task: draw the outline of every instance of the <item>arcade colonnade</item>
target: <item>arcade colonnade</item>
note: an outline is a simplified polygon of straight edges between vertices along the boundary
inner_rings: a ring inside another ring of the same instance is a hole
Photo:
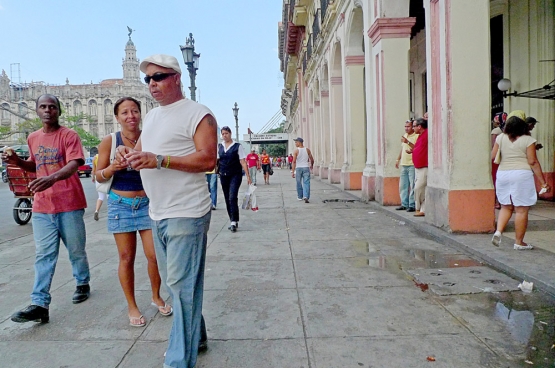
[[[383,205],[400,204],[398,188],[399,173],[394,164],[400,149],[404,123],[410,117],[421,117],[427,110],[429,115],[429,166],[425,221],[454,232],[488,232],[494,229],[494,194],[489,156],[491,121],[494,97],[499,95],[494,78],[500,71],[492,68],[490,25],[492,18],[501,19],[502,29],[493,31],[502,35],[501,75],[512,80],[514,90],[523,91],[540,87],[555,79],[555,62],[538,62],[545,59],[555,59],[554,23],[555,0],[306,0],[284,0],[282,21],[279,26],[279,50],[284,83],[281,105],[290,137],[302,136],[315,157],[315,175],[346,190],[362,190],[363,200],[374,200]],[[554,185],[555,101],[502,96],[494,108],[506,111],[522,109],[540,121],[533,133],[545,148],[538,154],[550,185]],[[553,200],[553,192],[545,197]]]

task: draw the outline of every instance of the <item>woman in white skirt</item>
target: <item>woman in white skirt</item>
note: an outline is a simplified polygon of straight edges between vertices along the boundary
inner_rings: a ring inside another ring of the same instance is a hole
[[[544,178],[540,164],[537,159],[535,145],[536,139],[530,136],[528,127],[524,120],[525,116],[523,112],[519,110],[509,114],[503,134],[497,136],[491,155],[494,160],[499,150],[501,158],[496,180],[496,194],[501,206],[497,222],[497,228],[491,242],[496,246],[500,245],[502,233],[515,210],[516,214],[515,219],[515,237],[514,250],[526,250],[533,249],[533,246],[528,244],[523,241],[527,227],[529,208],[537,202],[537,196],[534,178],[534,174],[542,187],[549,191],[550,189]]]

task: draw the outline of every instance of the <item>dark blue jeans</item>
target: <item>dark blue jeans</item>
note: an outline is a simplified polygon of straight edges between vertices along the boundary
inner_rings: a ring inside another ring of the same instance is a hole
[[[230,221],[234,221],[239,222],[238,192],[242,182],[242,173],[227,175],[220,175],[220,180],[225,199],[227,211],[230,219]]]

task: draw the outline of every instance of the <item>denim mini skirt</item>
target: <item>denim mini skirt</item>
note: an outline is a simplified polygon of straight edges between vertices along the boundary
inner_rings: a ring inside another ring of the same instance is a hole
[[[138,197],[130,198],[119,196],[117,193],[109,192],[107,201],[108,205],[108,231],[112,233],[119,233],[134,232],[142,230],[148,230],[152,228],[152,222],[149,216],[149,201],[148,197]]]

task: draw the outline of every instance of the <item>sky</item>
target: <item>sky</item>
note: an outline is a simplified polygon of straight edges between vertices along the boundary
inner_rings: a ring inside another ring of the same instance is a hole
[[[151,54],[162,53],[173,55],[179,60],[183,72],[182,83],[189,87],[189,78],[179,46],[184,45],[189,33],[193,33],[196,52],[201,54],[196,80],[198,101],[206,105],[214,112],[220,126],[229,125],[235,133],[235,122],[232,109],[236,101],[239,108],[239,134],[246,134],[249,126],[257,134],[279,110],[283,80],[278,57],[278,23],[281,19],[282,0],[162,0],[146,2],[126,0],[66,1],[0,0],[0,66],[11,78],[10,65],[19,62],[21,82],[42,81],[49,84],[62,85],[68,77],[70,84],[99,83],[102,79],[123,78],[122,61],[128,37],[127,25],[134,30],[132,37],[140,61]],[[186,88],[187,98],[190,91]]]

